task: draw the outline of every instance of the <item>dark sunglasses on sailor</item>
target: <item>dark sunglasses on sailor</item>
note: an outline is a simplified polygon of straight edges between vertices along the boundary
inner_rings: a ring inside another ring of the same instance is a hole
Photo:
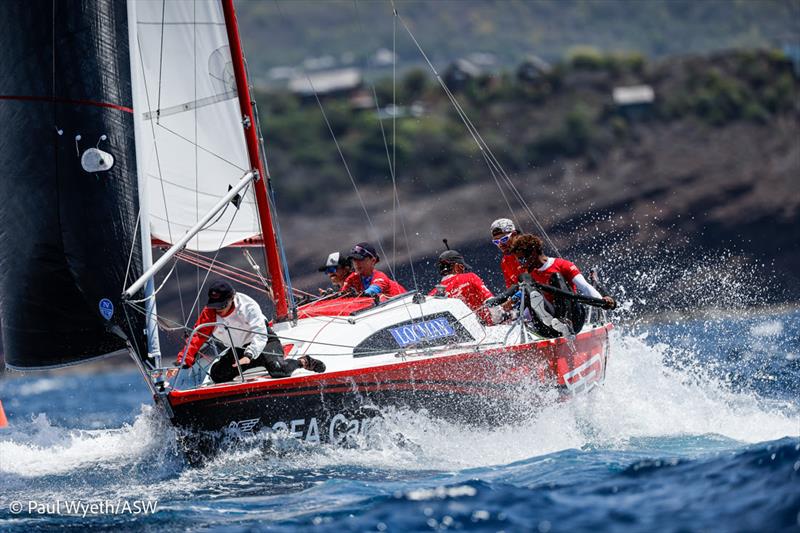
[[[352,253],[354,253],[374,258],[375,256],[373,253],[366,249],[360,246],[356,246],[352,248]]]
[[[493,239],[492,242],[495,246],[498,246],[502,244],[506,244],[509,240],[512,234],[513,233],[509,233],[498,239]]]
[[[454,263],[449,261],[444,260],[440,260],[438,263],[438,269],[441,275],[449,274],[452,270]]]
[[[327,266],[324,272],[327,274],[333,274],[337,271],[337,267],[335,266],[329,266],[328,268]]]

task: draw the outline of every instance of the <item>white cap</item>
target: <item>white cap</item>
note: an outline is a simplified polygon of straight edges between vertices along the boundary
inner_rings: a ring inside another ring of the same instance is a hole
[[[325,271],[327,268],[340,266],[340,259],[342,255],[339,251],[330,253],[326,260],[325,264],[318,269],[321,272]]]
[[[490,232],[495,233],[498,229],[504,233],[511,233],[517,230],[514,224],[510,219],[505,218],[501,218],[496,220],[491,224],[490,228]]]

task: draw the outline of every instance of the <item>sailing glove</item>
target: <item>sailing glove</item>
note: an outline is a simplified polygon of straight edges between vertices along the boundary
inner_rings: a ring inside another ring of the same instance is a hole
[[[507,300],[506,296],[501,294],[501,295],[494,296],[485,300],[484,305],[488,307],[492,307],[497,306],[503,303]]]
[[[617,303],[611,296],[607,296],[607,295],[602,298],[605,303],[606,304],[602,306],[603,309],[610,310],[616,309],[617,305]]]
[[[377,295],[381,293],[381,289],[379,286],[375,285],[370,285],[365,291],[364,289],[364,294],[369,296],[373,296]]]

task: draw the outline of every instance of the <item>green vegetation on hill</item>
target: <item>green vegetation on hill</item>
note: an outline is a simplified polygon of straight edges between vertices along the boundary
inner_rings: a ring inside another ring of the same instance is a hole
[[[581,49],[547,73],[526,81],[511,73],[474,78],[454,88],[456,97],[508,172],[517,173],[547,165],[561,158],[582,158],[591,169],[613,148],[636,136],[636,123],[666,123],[691,119],[714,129],[739,121],[766,124],[784,115],[799,113],[797,94],[798,84],[790,62],[778,51],[749,51],[722,53],[708,58],[692,57],[649,63],[637,54],[603,54],[595,50]],[[422,193],[486,179],[487,170],[477,147],[438,84],[421,71],[410,71],[397,83],[397,101],[400,106],[422,105],[422,116],[407,116],[396,121],[396,142],[392,146],[393,120],[377,121],[375,108],[355,109],[349,97],[323,99],[324,110],[358,186],[391,183],[384,134],[390,151],[395,154],[399,185],[412,193]],[[352,187],[320,109],[314,100],[304,100],[285,92],[257,92],[268,156],[281,204],[312,211],[327,200],[319,191],[336,192]],[[655,104],[640,110],[620,110],[611,100],[614,87],[647,84],[655,90]],[[381,108],[391,103],[392,80],[381,80],[375,88]]]
[[[638,50],[650,57],[701,53],[734,48],[772,47],[800,39],[797,23],[800,18],[800,0],[403,0],[395,2],[399,11],[437,66],[474,52],[492,53],[505,65],[515,65],[528,54],[535,54],[548,60],[562,59],[565,51],[577,45],[590,45],[605,52]],[[306,57],[330,55],[338,59],[344,54],[352,54],[357,65],[379,48],[393,49],[393,20],[390,1],[314,0],[279,0],[269,1],[237,0],[236,7],[251,70],[257,79],[271,67],[300,64]],[[402,64],[423,62],[412,41],[398,23],[397,50]]]

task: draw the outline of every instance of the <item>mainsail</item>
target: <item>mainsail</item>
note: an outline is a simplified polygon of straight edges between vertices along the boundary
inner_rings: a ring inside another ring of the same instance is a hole
[[[0,2],[0,43],[4,57],[0,65],[0,152],[2,156],[0,191],[6,203],[0,209],[0,311],[7,362],[11,367],[34,368],[62,366],[132,348],[142,357],[149,353],[159,365],[155,304],[152,275],[179,248],[209,252],[262,234],[280,317],[287,316],[280,263],[265,184],[267,176],[260,154],[232,0],[208,1],[177,0],[140,2],[109,0],[65,2]],[[175,245],[152,269],[150,237]],[[125,304],[144,303],[145,318],[138,307]]]
[[[141,275],[141,250],[137,238],[138,198],[126,7],[123,1],[60,2],[56,1],[0,2],[0,49],[4,57],[0,63],[0,244],[0,313],[6,362],[12,368],[28,369],[63,366],[125,350],[128,343],[142,345],[143,317],[126,315],[118,297],[127,280]]]

